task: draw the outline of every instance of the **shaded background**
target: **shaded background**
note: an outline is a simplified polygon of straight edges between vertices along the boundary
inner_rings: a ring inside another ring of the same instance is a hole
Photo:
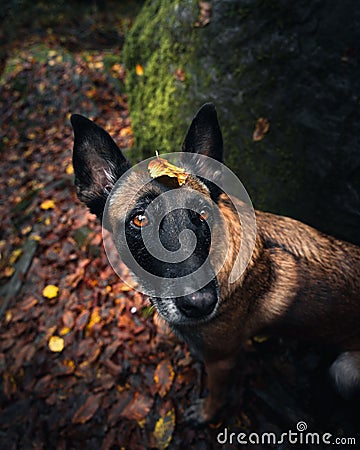
[[[215,436],[224,429],[224,422],[198,431],[182,422],[183,411],[198,397],[206,394],[204,368],[190,356],[186,347],[160,325],[142,296],[118,279],[109,266],[101,244],[101,227],[75,196],[71,160],[72,134],[68,118],[73,112],[85,114],[107,129],[127,156],[134,160],[161,150],[177,150],[192,116],[201,104],[212,99],[218,107],[229,165],[237,170],[256,207],[292,215],[333,234],[358,242],[359,192],[359,52],[359,9],[356,1],[334,2],[234,1],[208,2],[186,1],[49,1],[6,1],[0,13],[1,64],[0,95],[1,214],[0,263],[0,448],[8,449],[136,448],[220,448]],[[327,377],[327,368],[336,355],[331,349],[256,336],[247,345],[242,404],[226,425],[233,432],[296,430],[298,420],[306,421],[311,431],[346,437],[356,436],[359,430],[356,398],[352,404],[338,398]],[[124,267],[124,278],[132,283]]]
[[[141,11],[125,45],[124,56],[128,71],[127,83],[132,121],[137,145],[146,156],[152,155],[155,149],[177,149],[193,114],[203,102],[212,101],[216,104],[224,136],[226,160],[242,181],[257,208],[292,216],[341,238],[359,243],[360,203],[360,144],[359,140],[360,114],[360,69],[359,65],[360,9],[352,0],[341,2],[320,0],[299,2],[251,0],[247,1],[227,0],[213,3],[193,1],[184,2],[152,0]],[[254,140],[253,134],[259,118],[265,118],[270,124],[269,132],[260,140]],[[136,64],[142,64],[144,72],[140,77],[136,72]]]

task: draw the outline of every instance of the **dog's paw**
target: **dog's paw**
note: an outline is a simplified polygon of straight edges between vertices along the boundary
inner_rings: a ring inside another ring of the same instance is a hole
[[[206,412],[206,399],[198,399],[195,403],[185,410],[184,417],[184,421],[189,424],[193,426],[200,427],[205,425],[212,421],[212,417]]]

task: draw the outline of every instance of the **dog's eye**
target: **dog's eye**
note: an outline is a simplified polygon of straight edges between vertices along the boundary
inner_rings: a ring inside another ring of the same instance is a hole
[[[141,213],[136,215],[135,215],[132,220],[132,222],[136,227],[140,228],[145,226],[149,223],[149,219],[148,218],[145,214]]]
[[[206,208],[204,208],[200,211],[199,216],[200,220],[203,222],[207,221],[209,217],[209,210]]]

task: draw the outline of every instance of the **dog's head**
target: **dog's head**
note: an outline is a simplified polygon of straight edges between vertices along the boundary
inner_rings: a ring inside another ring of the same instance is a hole
[[[219,170],[206,163],[207,157],[218,163],[223,161],[223,148],[222,137],[215,108],[212,104],[204,104],[193,120],[184,141],[178,166],[170,167],[170,177],[167,168],[152,177],[147,165],[141,169],[133,170],[108,133],[91,121],[79,115],[73,115],[71,121],[75,135],[73,161],[78,196],[103,222],[113,235],[116,246],[123,260],[151,295],[154,304],[161,316],[174,326],[198,323],[209,320],[214,316],[219,300],[219,288],[216,276],[216,256],[221,250],[214,247],[214,235],[225,232],[221,225],[221,218],[215,206],[222,192],[213,181],[222,175]],[[187,179],[180,182],[176,176],[176,169]],[[199,175],[194,174],[193,167]],[[207,171],[212,173],[208,178]]]

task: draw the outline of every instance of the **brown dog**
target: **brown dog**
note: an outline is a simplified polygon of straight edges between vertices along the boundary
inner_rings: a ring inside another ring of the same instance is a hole
[[[71,120],[75,136],[73,161],[79,198],[88,205],[91,211],[102,218],[107,200],[106,227],[113,232],[120,254],[152,296],[152,300],[160,315],[204,362],[208,376],[209,396],[189,409],[186,417],[199,423],[213,420],[233,398],[234,376],[241,353],[242,342],[255,334],[275,334],[309,339],[338,348],[341,354],[331,367],[331,372],[340,389],[345,395],[360,387],[360,248],[326,235],[300,222],[289,218],[256,211],[256,232],[253,250],[246,268],[234,283],[229,283],[229,277],[242,244],[246,241],[247,230],[238,216],[249,214],[244,202],[230,196],[216,185],[216,179],[207,180],[205,176],[187,175],[186,170],[174,167],[151,178],[147,172],[127,172],[130,166],[109,135],[102,129],[82,116],[74,115]],[[181,151],[191,155],[205,155],[220,163],[223,159],[222,138],[214,105],[206,103],[193,119]],[[160,242],[167,252],[178,252],[181,245],[194,251],[190,256],[177,262],[158,259],[144,244],[142,232],[146,232],[156,242],[155,230],[159,235]],[[202,276],[193,278],[180,294],[173,295],[176,277],[188,277],[202,266]],[[185,230],[191,230],[197,241],[192,247],[191,238],[183,238]],[[222,233],[227,236],[226,246],[214,247],[213,242],[220,242]],[[159,283],[142,277],[141,270],[151,273]],[[176,180],[177,170],[184,175],[185,181]],[[117,181],[125,172],[130,174],[113,188]],[[199,194],[201,200],[194,198],[194,192]],[[151,204],[156,200],[158,205],[152,209]],[[222,258],[222,264],[217,268],[217,261]],[[169,200],[167,195],[170,191],[173,195]],[[119,227],[123,227],[124,233],[119,233]],[[202,159],[198,165],[205,167]]]

